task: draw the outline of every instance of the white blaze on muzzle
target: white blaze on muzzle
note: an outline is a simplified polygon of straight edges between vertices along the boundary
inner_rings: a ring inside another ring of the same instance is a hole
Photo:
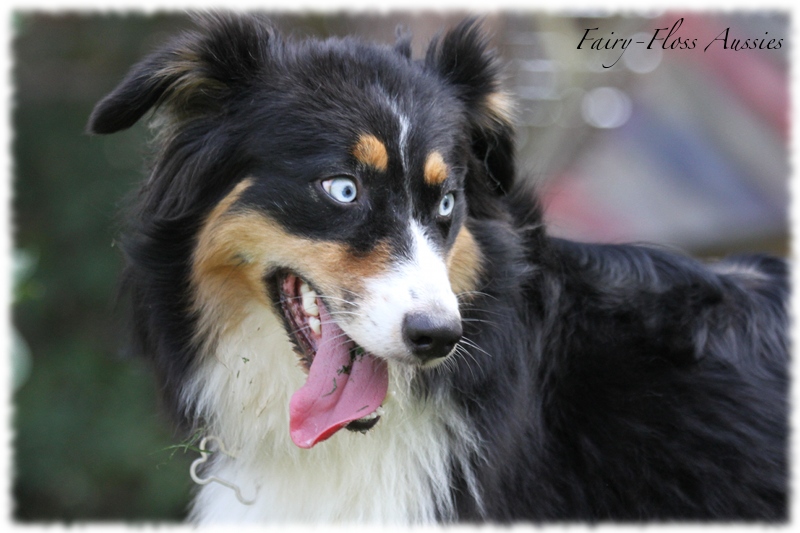
[[[401,260],[386,274],[365,281],[365,288],[358,315],[348,319],[347,333],[369,352],[385,358],[408,363],[425,363],[440,359],[449,354],[461,334],[461,324],[457,298],[452,290],[444,257],[439,254],[416,222],[412,222],[409,229],[411,239],[410,256]]]

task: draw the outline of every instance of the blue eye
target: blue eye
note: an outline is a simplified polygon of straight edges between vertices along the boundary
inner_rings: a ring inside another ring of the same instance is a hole
[[[447,193],[442,199],[439,205],[438,212],[439,216],[445,217],[449,216],[452,212],[454,208],[455,204],[455,199],[453,193]]]
[[[323,181],[322,186],[326,193],[339,202],[344,203],[350,203],[356,200],[358,193],[356,182],[353,179],[345,177],[338,177]]]

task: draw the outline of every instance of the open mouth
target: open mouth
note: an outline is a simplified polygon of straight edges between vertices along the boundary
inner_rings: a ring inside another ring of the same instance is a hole
[[[290,403],[290,432],[293,442],[301,448],[309,448],[331,436],[342,428],[364,432],[375,426],[380,418],[380,408],[388,389],[388,370],[386,362],[366,352],[347,336],[332,317],[321,296],[305,281],[293,273],[284,272],[277,275],[275,279],[278,299],[288,330],[295,342],[302,366],[309,373],[305,385],[295,392]]]

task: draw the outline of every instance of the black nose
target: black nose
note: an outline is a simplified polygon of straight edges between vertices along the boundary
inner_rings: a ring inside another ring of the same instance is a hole
[[[460,320],[445,319],[432,314],[422,313],[412,313],[406,315],[403,322],[403,333],[405,342],[414,355],[418,357],[424,362],[447,356],[462,336],[462,326]]]

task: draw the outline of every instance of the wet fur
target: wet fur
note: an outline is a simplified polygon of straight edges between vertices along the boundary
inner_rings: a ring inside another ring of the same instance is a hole
[[[787,516],[787,268],[783,261],[765,256],[737,257],[711,266],[656,248],[575,243],[548,236],[535,195],[515,176],[510,99],[500,88],[499,67],[476,23],[468,21],[433,41],[424,60],[411,60],[408,37],[393,47],[369,45],[353,39],[294,42],[283,38],[261,17],[216,15],[199,20],[199,29],[175,39],[134,67],[117,89],[97,105],[88,129],[107,134],[131,126],[153,107],[157,134],[152,170],[129,214],[124,249],[127,263],[123,283],[132,312],[132,350],[152,359],[168,407],[187,432],[200,428],[223,439],[236,458],[218,454],[204,472],[237,484],[256,504],[240,505],[228,488],[212,483],[199,491],[192,510],[193,520],[377,521],[395,523],[443,521],[785,520]],[[251,249],[242,248],[257,228],[281,239],[303,239],[331,247],[347,261],[368,261],[377,272],[410,249],[389,215],[425,200],[450,172],[462,172],[461,201],[449,227],[425,218],[423,240],[440,253],[460,306],[465,336],[454,355],[432,370],[392,361],[390,395],[382,421],[365,435],[343,431],[311,450],[297,449],[288,438],[288,398],[305,380],[288,337]],[[356,156],[365,172],[415,176],[398,204],[347,223],[319,224],[335,212],[308,210],[289,181],[274,179],[244,183],[256,174],[292,176],[300,170],[287,162],[304,161],[303,173],[322,172],[319,143]],[[385,114],[376,117],[371,100],[353,96],[346,87],[379,72],[384,92],[370,93]],[[230,242],[205,246],[202,237],[223,214],[237,223],[223,227]],[[224,267],[241,283],[233,293],[233,282],[211,283]],[[420,142],[432,155],[426,160],[403,146]],[[385,127],[388,141],[358,136]],[[429,113],[441,113],[441,120],[425,122]]]

